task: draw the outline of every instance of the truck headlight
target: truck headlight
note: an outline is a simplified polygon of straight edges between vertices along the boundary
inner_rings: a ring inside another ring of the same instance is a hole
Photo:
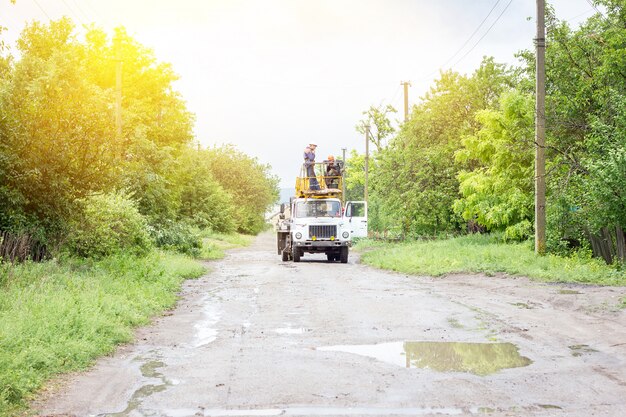
[[[302,233],[298,232],[295,234],[296,239],[301,239],[302,237]]]
[[[345,239],[347,239],[349,236],[349,232],[345,231],[342,233],[342,237]]]

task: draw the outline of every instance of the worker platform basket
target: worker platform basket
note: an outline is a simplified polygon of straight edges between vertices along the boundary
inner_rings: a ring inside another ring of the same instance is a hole
[[[309,166],[306,163],[302,165],[300,175],[296,180],[296,191],[295,196],[298,198],[341,198],[343,187],[343,161],[339,160],[334,162],[340,175],[326,175],[329,162],[325,161],[320,163],[314,163]],[[309,170],[312,170],[312,175],[309,175]]]

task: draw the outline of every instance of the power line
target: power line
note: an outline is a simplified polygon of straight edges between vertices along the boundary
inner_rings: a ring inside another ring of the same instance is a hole
[[[424,80],[435,74],[442,68],[443,68],[457,56],[473,38],[478,32],[491,15],[498,5],[501,0],[497,0],[483,20],[480,23],[473,32],[456,52],[447,60],[435,70],[421,78],[419,81]]]
[[[474,44],[470,50],[465,53],[462,57],[453,64],[453,67],[457,65],[473,51],[478,44],[488,35],[491,30],[504,14],[507,10],[510,5],[513,1],[514,0],[510,0],[508,4],[505,7],[500,14],[487,30],[479,40]]]
[[[75,19],[84,26],[85,24],[80,18],[69,5],[66,1],[67,0],[61,0],[65,6]]]
[[[604,14],[601,12],[591,0],[586,0],[589,5],[603,18],[605,18]]]
[[[50,16],[39,3],[37,0],[33,0],[33,1],[38,7],[45,15],[49,20],[52,20]]]
[[[593,9],[589,9],[584,12],[581,13],[577,15],[564,20],[565,22],[569,22],[585,15],[595,10],[595,8],[591,8]]]
[[[500,2],[502,0],[497,0],[489,12],[477,27],[474,31],[462,45],[445,63],[440,66],[440,69],[444,67],[458,55],[473,38],[478,32],[487,20],[491,15]]]
[[[88,21],[94,22],[93,21],[96,19],[92,19],[87,13],[86,14],[83,10],[79,4],[80,3],[76,0],[72,0],[72,2],[76,7],[80,14]]]

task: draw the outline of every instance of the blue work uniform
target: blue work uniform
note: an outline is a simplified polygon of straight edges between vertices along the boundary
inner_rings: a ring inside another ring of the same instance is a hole
[[[304,150],[304,162],[309,180],[309,188],[312,190],[320,190],[319,184],[316,177],[315,170],[315,152],[308,147]]]

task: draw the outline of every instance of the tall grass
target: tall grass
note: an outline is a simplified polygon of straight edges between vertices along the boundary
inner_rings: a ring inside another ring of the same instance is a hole
[[[461,237],[442,240],[424,241],[396,244],[389,243],[385,244],[362,241],[356,247],[362,251],[362,262],[381,268],[411,274],[437,276],[453,273],[504,273],[546,281],[561,282],[570,282],[605,285],[626,285],[626,271],[615,267],[607,266],[603,261],[584,255],[565,257],[553,255],[537,256],[527,244],[506,244],[493,237],[482,235],[470,235]]]
[[[232,234],[213,232],[209,230],[205,230],[201,234],[203,242],[203,246],[201,251],[200,258],[208,260],[223,258],[224,254],[224,251],[232,248],[248,246],[253,242],[255,236],[240,234],[236,233]]]
[[[116,256],[97,261],[71,259],[14,265],[0,263],[0,415],[11,415],[24,406],[30,395],[54,374],[85,368],[98,356],[112,352],[117,344],[132,340],[132,327],[148,323],[150,317],[174,305],[182,280],[200,276],[205,269],[190,257],[154,251],[145,257]]]

